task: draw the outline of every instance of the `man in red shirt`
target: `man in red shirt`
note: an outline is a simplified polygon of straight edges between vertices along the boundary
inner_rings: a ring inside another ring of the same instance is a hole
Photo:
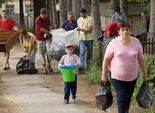
[[[113,21],[112,23],[111,21],[105,30],[104,35],[104,39],[113,38],[111,37],[117,36],[118,32],[117,25],[118,22]]]
[[[17,30],[18,30],[16,26],[16,24],[13,19],[8,18],[8,14],[6,10],[2,10],[2,19],[0,19],[0,27],[2,31],[9,30],[14,30],[12,29]],[[6,52],[4,52],[5,57],[4,68],[3,69],[5,70],[10,69],[9,61],[10,51]]]
[[[49,13],[48,9],[44,8],[41,8],[40,12],[40,16],[37,17],[35,22],[36,36],[38,47],[38,53],[42,64],[44,68],[43,74],[47,74],[46,64],[45,57],[45,53],[47,57],[47,67],[49,71],[49,72],[53,72],[53,70],[50,65],[50,63],[52,59],[52,58],[48,53],[47,55],[46,46],[46,41],[48,41],[49,37],[52,37],[51,33],[50,35],[51,26],[50,19],[49,21],[48,14]],[[43,36],[47,35],[47,38]]]

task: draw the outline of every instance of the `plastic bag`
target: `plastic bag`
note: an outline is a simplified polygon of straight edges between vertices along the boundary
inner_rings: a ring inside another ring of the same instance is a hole
[[[19,74],[35,74],[39,71],[38,70],[34,68],[34,66],[28,61],[30,60],[25,60],[25,57],[21,57],[23,58],[20,58],[16,66],[16,72]]]
[[[105,31],[106,30],[102,30],[101,32],[100,30],[100,36],[98,38],[99,41],[103,42],[104,35],[103,35]]]
[[[54,59],[58,61],[60,60],[62,56],[66,54],[65,50],[65,46],[67,43],[71,43],[74,44],[74,54],[80,55],[79,54],[79,37],[78,33],[76,29],[68,31],[66,31],[62,28],[55,30],[51,30],[50,32],[52,35],[52,41],[51,39],[46,42],[47,53],[51,55]]]
[[[138,102],[139,106],[145,109],[145,108],[149,108],[152,104],[153,103],[153,99],[149,90],[146,83],[143,83],[140,89],[136,98],[137,102]]]
[[[112,105],[113,101],[113,97],[111,91],[111,86],[110,88],[111,83],[108,81],[104,86],[102,82],[101,83],[97,91],[95,96],[96,98],[96,106],[100,109],[106,112],[106,109],[110,107]]]

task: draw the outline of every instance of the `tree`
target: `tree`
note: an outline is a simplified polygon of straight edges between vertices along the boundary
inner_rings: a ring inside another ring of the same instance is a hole
[[[20,9],[20,27],[23,28],[25,27],[24,17],[23,4],[23,0],[21,0],[19,1]]]
[[[55,30],[56,29],[60,27],[59,16],[58,11],[56,9],[56,0],[54,0],[50,1],[52,2],[52,10],[53,18],[53,22],[52,22],[54,25]]]
[[[150,0],[150,12],[151,10],[150,15],[150,21],[149,32],[147,38],[147,39],[151,38],[151,39],[155,39],[155,21],[154,23],[155,17],[155,0]],[[151,54],[152,52],[153,50],[151,50]],[[154,48],[155,49],[155,45]],[[152,41],[153,40],[151,40],[151,41]],[[154,51],[155,51],[155,50],[154,50]]]
[[[90,15],[90,4],[91,0],[82,0],[82,8],[85,8],[87,10],[87,14]]]
[[[74,14],[75,19],[78,19],[80,16],[80,12],[81,4],[81,0],[72,0],[72,11]]]
[[[63,21],[67,19],[67,6],[66,8],[67,4],[66,0],[59,0],[59,8],[60,22],[60,26],[63,22]]]
[[[128,17],[128,0],[120,0],[120,7],[122,12]]]
[[[70,12],[72,12],[72,0],[67,0],[67,13]]]
[[[35,24],[35,20],[40,14],[40,10],[42,7],[46,7],[46,0],[33,0],[34,14],[34,22]],[[34,27],[35,27],[35,26],[34,25]]]
[[[120,6],[119,4],[119,0],[110,0],[111,13],[111,15],[113,15],[115,11],[116,8]]]
[[[14,0],[0,0],[0,9],[2,5],[2,4],[6,2],[12,1]]]
[[[94,43],[97,43],[98,42],[97,39],[101,30],[101,26],[100,13],[100,9],[99,0],[92,0],[92,11],[94,22],[93,30],[94,38]],[[102,43],[100,42],[99,42],[99,55],[101,62],[103,57],[102,47]]]

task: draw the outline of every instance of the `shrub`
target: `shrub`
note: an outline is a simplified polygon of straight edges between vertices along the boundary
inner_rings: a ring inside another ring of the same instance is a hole
[[[155,95],[152,94],[155,94],[155,54],[151,55],[145,55],[146,66],[147,68],[148,80],[147,84],[152,95],[154,100],[155,100]],[[143,82],[143,73],[141,69],[139,69],[139,77],[138,77],[134,92],[132,99],[133,104],[137,104],[136,99],[136,97],[141,86]],[[152,105],[147,111],[149,113],[154,113],[155,109],[155,103],[154,101]]]
[[[28,30],[27,28],[27,32],[31,32],[31,33],[35,34],[35,30],[33,28],[29,28]]]

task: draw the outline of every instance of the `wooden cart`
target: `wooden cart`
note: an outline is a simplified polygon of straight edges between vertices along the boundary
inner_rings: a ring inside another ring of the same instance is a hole
[[[10,50],[18,41],[19,34],[18,31],[13,31],[9,30],[11,31],[0,31],[0,52],[6,52]]]

